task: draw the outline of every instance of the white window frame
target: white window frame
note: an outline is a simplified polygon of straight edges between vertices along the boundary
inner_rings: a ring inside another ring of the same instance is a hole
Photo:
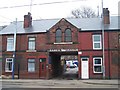
[[[7,51],[13,51],[14,49],[14,38],[12,37],[8,37],[7,40]]]
[[[35,50],[35,45],[36,47],[35,42],[36,44],[36,38],[34,37],[29,37],[28,40],[28,50]]]
[[[101,35],[99,34],[95,35],[93,35],[93,49],[95,50],[102,49],[102,44]],[[99,36],[100,37],[100,41],[94,41],[94,37],[96,36]],[[100,44],[100,48],[95,48],[95,44]]]
[[[28,72],[35,72],[35,59],[28,59]],[[29,64],[33,64],[33,67],[29,67],[32,65]]]
[[[6,58],[5,68],[5,72],[12,72],[13,70],[13,58]],[[12,63],[11,69],[12,68],[10,71],[9,68],[8,63]],[[11,60],[11,61],[8,60],[12,59]]]
[[[93,72],[96,73],[102,73],[102,69],[103,65],[102,62],[102,57],[94,57],[93,60]],[[101,72],[96,72],[95,70],[95,66],[101,66]],[[95,64],[95,59],[100,59],[101,60],[101,64]]]

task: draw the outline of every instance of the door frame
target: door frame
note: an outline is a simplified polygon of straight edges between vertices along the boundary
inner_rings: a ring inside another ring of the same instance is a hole
[[[89,58],[87,57],[82,57],[81,60],[81,79],[89,79]],[[82,76],[82,72],[83,74],[82,69],[82,65],[83,59],[87,59],[86,62],[87,60],[88,69],[88,73],[87,71],[88,77],[84,78]]]
[[[46,58],[39,58],[39,78],[46,78],[46,74],[47,72],[46,71],[47,68],[46,68]],[[40,66],[44,64],[44,70],[42,70],[42,66]],[[45,61],[40,61],[40,59],[44,59]],[[42,74],[45,74],[44,76]],[[41,71],[42,70],[42,71]]]

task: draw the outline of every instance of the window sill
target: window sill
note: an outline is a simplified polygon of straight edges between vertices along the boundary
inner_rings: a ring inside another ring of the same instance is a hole
[[[94,72],[94,74],[102,74],[104,72]]]
[[[12,73],[12,71],[6,71],[4,72],[11,73]]]
[[[34,71],[28,71],[28,73],[37,73]]]
[[[26,50],[26,52],[36,52],[38,50]]]
[[[73,44],[73,42],[61,42],[59,43],[53,43],[56,44]]]
[[[93,48],[93,50],[102,50],[102,48]]]

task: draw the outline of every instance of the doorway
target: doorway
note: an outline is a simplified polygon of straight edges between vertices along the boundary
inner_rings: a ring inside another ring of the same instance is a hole
[[[46,76],[46,58],[40,58],[39,61],[39,77],[41,78],[45,78]]]
[[[50,56],[51,60],[50,59],[51,64],[52,78],[67,79],[74,79],[78,78],[78,55],[75,54],[77,53],[75,53],[71,55],[70,53],[65,53],[59,52],[55,53],[53,52],[49,54],[51,55]]]
[[[89,69],[88,58],[81,58],[81,78],[84,79],[89,79]]]

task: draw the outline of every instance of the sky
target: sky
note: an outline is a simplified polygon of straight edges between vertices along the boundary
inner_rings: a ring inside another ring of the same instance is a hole
[[[63,18],[67,18],[72,16],[71,13],[72,10],[78,9],[85,6],[85,7],[89,7],[93,9],[96,13],[97,14],[99,10],[99,13],[101,13],[101,9],[102,3],[101,5],[102,0],[4,0],[0,0],[0,26],[8,24],[11,22],[15,21],[17,17],[18,22],[19,21],[23,21],[24,20],[23,16],[27,14],[29,12],[31,12],[33,20],[42,19],[46,19]],[[109,8],[110,12],[110,15],[113,16],[117,16],[118,14],[118,3],[120,0],[103,0],[103,7],[105,8]],[[31,5],[31,1],[32,1],[32,6],[29,5]],[[18,6],[23,6],[21,7],[16,7]],[[99,9],[98,9],[98,5],[99,7]],[[60,3],[61,2],[63,3]]]

